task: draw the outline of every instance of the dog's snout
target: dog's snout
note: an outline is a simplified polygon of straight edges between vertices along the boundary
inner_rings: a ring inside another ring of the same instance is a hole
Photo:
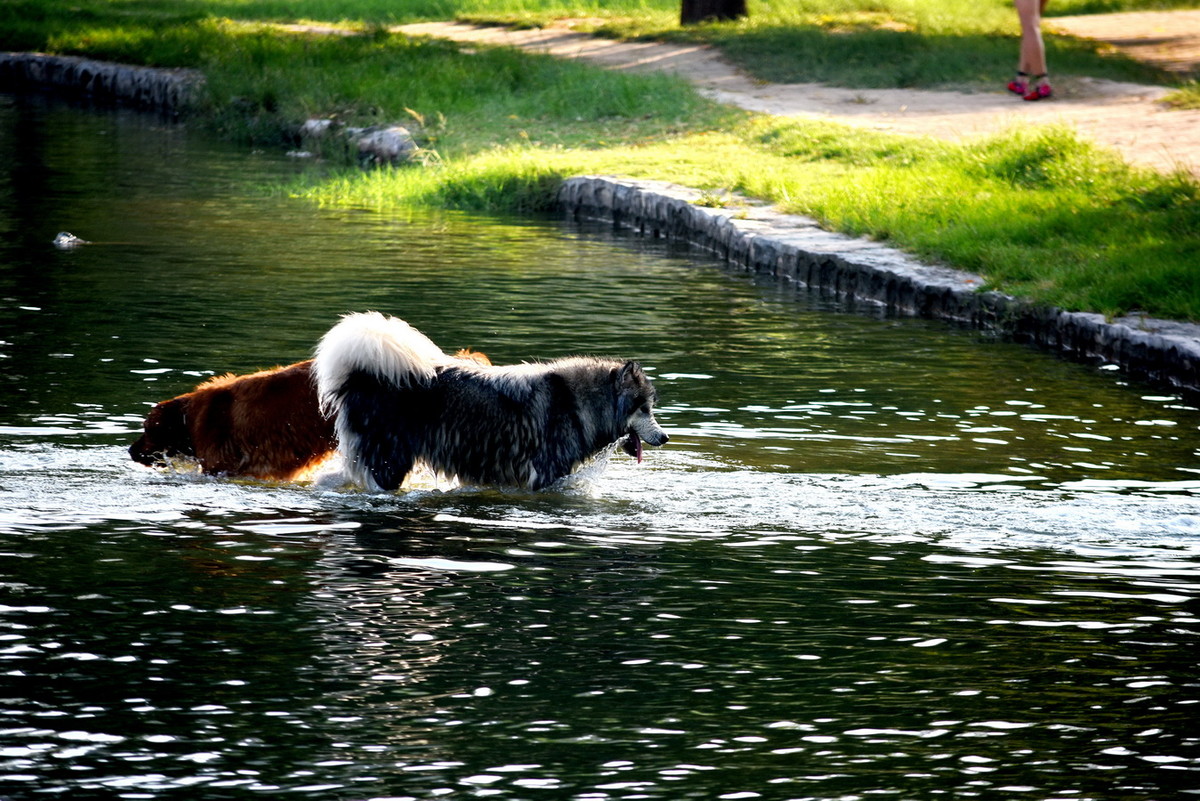
[[[128,450],[130,456],[133,461],[146,465],[152,465],[154,462],[152,455],[146,451],[145,437],[143,436],[133,443]]]
[[[658,425],[654,425],[652,429],[642,433],[642,439],[652,446],[661,446],[666,444],[670,439],[668,434]]]

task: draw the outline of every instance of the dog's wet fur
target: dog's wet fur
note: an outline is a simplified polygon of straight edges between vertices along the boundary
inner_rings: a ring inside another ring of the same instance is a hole
[[[337,444],[332,423],[320,414],[311,369],[313,363],[309,360],[248,375],[223,375],[206,381],[192,391],[157,404],[144,420],[143,433],[128,449],[132,460],[150,466],[164,466],[179,456],[196,461],[204,473],[286,481],[309,477],[333,452]]]
[[[551,485],[621,440],[626,451],[640,460],[643,442],[657,447],[669,440],[653,416],[656,391],[637,362],[591,357],[577,357],[511,366],[489,366],[451,358],[426,337],[400,319],[373,313],[350,314],[326,334],[318,347],[313,367],[321,409],[333,420],[344,472],[338,479],[374,491],[395,491],[418,465],[427,467],[438,475],[469,484],[513,486],[537,490]]]
[[[311,359],[246,375],[227,374],[207,380],[191,391],[154,405],[143,423],[143,434],[129,447],[130,458],[141,464],[157,467],[194,463],[206,474],[278,481],[308,480],[322,473],[337,447],[334,424],[320,412]],[[454,358],[475,364],[487,365],[491,362],[485,354],[461,349]]]

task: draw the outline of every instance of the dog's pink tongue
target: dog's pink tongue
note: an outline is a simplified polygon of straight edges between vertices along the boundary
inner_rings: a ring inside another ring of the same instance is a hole
[[[637,462],[639,465],[642,461],[643,453],[643,448],[642,441],[640,436],[635,435],[636,449],[636,456]]]

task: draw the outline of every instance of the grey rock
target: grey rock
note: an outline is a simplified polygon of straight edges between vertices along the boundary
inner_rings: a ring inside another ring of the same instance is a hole
[[[418,146],[410,131],[402,125],[371,127],[363,129],[348,128],[346,133],[356,144],[360,161],[379,164],[398,164],[409,160],[418,151]]]

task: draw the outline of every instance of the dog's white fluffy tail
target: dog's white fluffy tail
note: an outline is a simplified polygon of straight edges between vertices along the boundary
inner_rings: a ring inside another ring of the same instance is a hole
[[[328,416],[335,414],[339,405],[339,392],[353,371],[365,371],[400,388],[430,384],[435,378],[434,368],[451,360],[434,342],[404,321],[375,312],[348,314],[323,337],[315,351],[314,373],[321,410]]]

